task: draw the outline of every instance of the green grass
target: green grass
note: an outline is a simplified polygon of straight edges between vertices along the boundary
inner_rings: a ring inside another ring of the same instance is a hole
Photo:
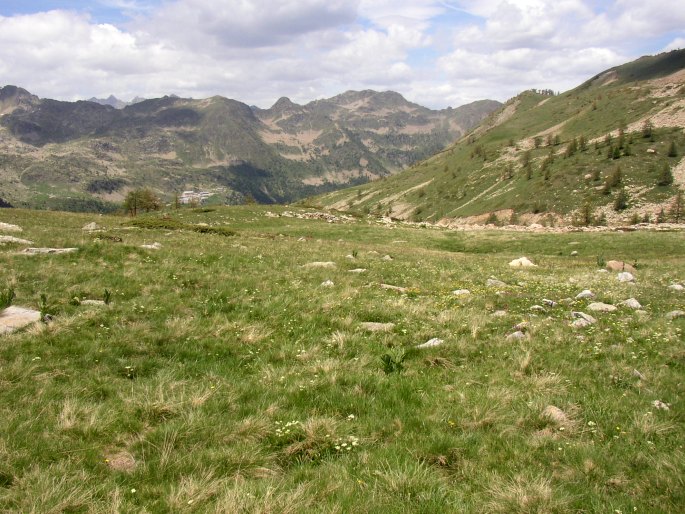
[[[0,247],[0,286],[16,290],[15,305],[38,308],[43,293],[55,319],[0,338],[0,511],[18,512],[679,512],[684,504],[683,319],[667,320],[665,313],[685,307],[685,297],[667,286],[685,280],[685,240],[682,233],[565,233],[464,232],[379,225],[364,217],[345,224],[266,215],[266,208],[250,207],[175,211],[136,218],[96,217],[104,232],[89,234],[80,230],[93,216],[7,209],[0,212],[2,222],[18,224],[35,246],[79,247],[78,253],[29,257],[16,254],[17,247]],[[596,300],[614,304],[634,296],[644,307],[645,315],[620,307],[616,313],[594,314],[599,323],[582,331],[569,327],[571,310],[586,310],[588,301],[572,299],[586,287],[597,294]],[[597,273],[598,256],[637,264],[637,285],[619,284],[614,273]],[[529,310],[545,298],[571,301],[538,315]],[[531,270],[511,270],[507,262],[524,254],[539,266]],[[359,324],[370,321],[396,324],[390,332],[365,332]],[[109,306],[78,305],[73,299],[101,299],[105,289],[111,293]],[[522,320],[530,322],[525,340],[505,339]],[[419,351],[412,347],[437,336],[444,345]],[[544,412],[551,405],[563,410],[567,419],[555,421]],[[490,275],[509,284],[500,290],[484,285]],[[331,261],[335,268],[306,268],[306,263]],[[408,288],[405,293],[380,288],[382,283]],[[471,289],[471,296],[455,297],[453,289]],[[671,405],[668,411],[654,408],[655,399]],[[139,246],[157,241],[162,248],[154,251]]]

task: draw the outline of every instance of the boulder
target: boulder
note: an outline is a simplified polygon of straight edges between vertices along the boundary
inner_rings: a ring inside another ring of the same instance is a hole
[[[635,299],[634,298],[630,298],[630,299],[623,301],[620,305],[636,310],[638,310],[642,309],[642,307],[640,303]]]
[[[1,237],[0,235],[0,245],[9,244],[16,244],[29,245],[34,243],[32,241],[11,236],[2,235]]]
[[[589,290],[583,290],[582,292],[577,295],[576,294],[576,299],[590,299],[595,297],[594,293],[593,293]]]
[[[408,292],[408,288],[397,286],[386,284],[380,284],[380,287],[383,289],[395,291],[402,293]]]
[[[146,249],[154,250],[158,250],[162,248],[162,246],[160,243],[156,242],[155,243],[149,244],[145,244],[141,245],[141,248]]]
[[[487,287],[505,287],[508,285],[507,284],[497,279],[493,278],[489,278],[486,282]]]
[[[327,261],[323,262],[311,262],[303,265],[302,267],[305,268],[335,268],[336,266],[337,265],[333,262]]]
[[[593,302],[587,306],[588,310],[596,312],[613,312],[617,310],[616,306],[600,302]]]
[[[634,282],[635,281],[635,277],[629,272],[619,272],[617,276],[618,281],[622,283],[630,282]]]
[[[10,306],[0,312],[0,334],[7,334],[31,324],[40,320],[40,312],[30,309],[14,306]]]
[[[22,232],[23,230],[20,226],[12,224],[1,222],[0,223],[0,232]]]
[[[31,247],[25,249],[19,253],[27,255],[48,254],[57,254],[72,253],[78,251],[78,248],[35,248]]]
[[[471,294],[471,292],[467,289],[459,289],[452,291],[452,293],[455,296],[467,296]]]
[[[525,333],[524,332],[519,330],[511,334],[509,334],[506,338],[507,341],[511,341],[522,340],[526,338],[527,337]]]
[[[685,317],[685,312],[681,310],[675,310],[666,314],[666,317],[671,320],[680,318]]]
[[[442,345],[445,342],[441,339],[437,338],[433,338],[428,341],[422,344],[417,345],[415,348],[420,349],[422,349],[434,347]]]
[[[633,273],[637,270],[631,265],[622,261],[611,260],[607,262],[605,266],[607,270],[617,272],[622,272],[624,271]]]
[[[509,263],[509,266],[513,268],[528,268],[537,267],[537,265],[535,264],[526,257],[520,257],[520,258],[513,260]]]
[[[327,280],[321,283],[321,287],[332,287],[334,286],[334,282],[330,280]]]
[[[361,268],[358,268],[347,271],[350,273],[354,273],[359,274],[363,273],[367,271],[367,269]]]
[[[89,232],[102,230],[102,229],[96,222],[92,222],[83,226],[82,229],[84,231],[89,231]]]
[[[360,324],[360,328],[367,331],[374,332],[389,332],[393,330],[396,324],[392,323],[368,322],[364,322]]]
[[[685,290],[685,286],[684,286],[680,284],[673,284],[669,286],[669,289],[674,291],[681,292]]]

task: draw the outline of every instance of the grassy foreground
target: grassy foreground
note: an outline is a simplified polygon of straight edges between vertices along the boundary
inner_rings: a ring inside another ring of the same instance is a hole
[[[0,289],[15,289],[15,305],[39,308],[42,293],[55,320],[0,338],[0,512],[680,512],[685,504],[684,319],[667,320],[666,312],[685,309],[685,294],[667,287],[685,281],[685,235],[681,233],[590,233],[544,234],[497,232],[465,233],[405,227],[384,227],[362,220],[346,223],[268,216],[264,207],[170,212],[172,223],[144,222],[132,228],[124,218],[14,210],[0,210],[0,221],[20,225],[34,246],[79,247],[78,253],[59,255],[18,255],[19,245],[0,246]],[[636,285],[619,283],[615,273],[598,273],[598,257],[637,262]],[[586,329],[571,328],[571,311],[586,311],[599,321]],[[539,266],[529,270],[511,270],[508,262],[524,254]],[[619,306],[615,313],[591,313],[586,307],[592,300]],[[109,306],[88,306],[73,299],[102,299],[106,289],[112,293]],[[385,333],[363,329],[363,322],[394,323]],[[506,339],[520,322],[528,322],[523,340]],[[632,296],[643,305],[643,313],[618,304]],[[443,345],[419,350],[413,347],[434,338],[445,340]],[[94,220],[106,231],[89,234],[80,228]],[[595,300],[573,299],[582,289],[592,289]],[[490,275],[506,282],[507,286],[486,287]],[[334,267],[306,267],[312,262],[332,262]],[[154,241],[163,245],[157,250],[139,248]],[[471,295],[455,296],[454,289],[470,289]],[[560,302],[555,308],[543,305],[544,298]],[[406,288],[402,291],[383,288],[381,283]]]

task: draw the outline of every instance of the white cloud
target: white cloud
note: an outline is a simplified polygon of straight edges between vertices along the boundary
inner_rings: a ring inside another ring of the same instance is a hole
[[[337,94],[348,89],[391,89],[401,92],[414,102],[432,106],[455,105],[488,97],[503,100],[531,87],[563,90],[575,86],[600,71],[638,56],[651,46],[656,53],[670,40],[666,49],[682,47],[685,40],[685,3],[668,0],[614,0],[610,3],[593,0],[413,0],[399,3],[395,0],[189,0],[97,0],[99,4],[115,7],[132,16],[131,23],[120,25],[97,23],[95,9],[90,14],[59,10],[0,18],[0,80],[22,86],[42,96],[71,99],[114,94],[125,99],[138,95],[151,97],[170,93],[198,97],[220,94],[265,107],[284,94],[299,102]]]

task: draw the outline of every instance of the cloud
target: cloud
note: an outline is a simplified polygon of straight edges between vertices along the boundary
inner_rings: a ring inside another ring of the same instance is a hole
[[[595,0],[408,0],[225,0],[100,0],[92,5],[107,6],[102,16],[111,23],[98,23],[98,11],[94,6],[87,12],[60,10],[0,17],[0,76],[4,82],[18,84],[42,96],[71,99],[114,94],[125,99],[138,95],[151,97],[172,93],[199,98],[219,94],[266,107],[282,95],[301,103],[353,89],[393,89],[415,102],[435,107],[459,104],[488,97],[503,100],[531,87],[565,90],[610,67],[634,58],[651,48],[653,52],[682,46],[685,38],[685,4],[664,0],[615,0],[606,3]],[[125,14],[118,17],[112,14],[114,8]]]

